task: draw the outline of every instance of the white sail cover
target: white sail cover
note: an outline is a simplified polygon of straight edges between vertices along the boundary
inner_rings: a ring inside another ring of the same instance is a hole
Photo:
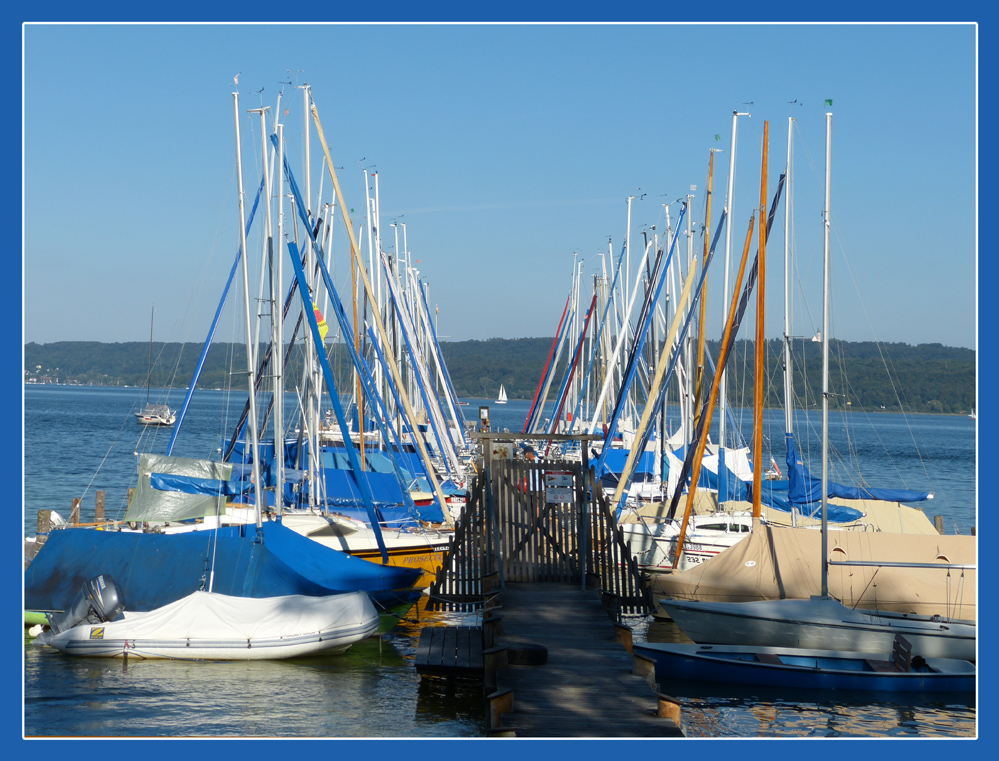
[[[83,623],[52,637],[39,638],[44,643],[71,654],[112,657],[127,654],[149,658],[223,659],[258,659],[291,657],[329,649],[343,649],[375,632],[378,627],[378,614],[368,595],[362,591],[319,597],[296,595],[261,598],[238,597],[198,591],[175,602],[149,612],[125,613],[124,619],[102,624]]]

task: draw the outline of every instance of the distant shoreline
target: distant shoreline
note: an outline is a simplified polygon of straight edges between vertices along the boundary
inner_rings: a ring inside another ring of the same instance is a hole
[[[968,413],[954,412],[919,412],[899,410],[866,409],[852,406],[848,408],[839,408],[831,411],[835,412],[858,413],[924,415],[957,417],[970,417]],[[24,382],[23,388],[96,388],[145,390],[146,386],[115,385],[91,383],[87,384],[77,383],[50,383]],[[486,398],[468,397],[458,397],[462,401],[467,401],[470,408],[473,402],[485,402],[481,406],[495,406],[495,400]],[[186,393],[188,387],[161,387],[153,386],[152,389],[158,391],[174,391]],[[204,388],[198,387],[196,391],[209,391],[222,392],[228,389],[216,388]],[[805,410],[797,408],[797,412],[821,412],[820,408],[813,408]],[[531,402],[525,398],[516,399],[510,397],[509,402]],[[765,406],[765,410],[783,410],[778,406]],[[751,409],[749,408],[732,408],[736,409]]]

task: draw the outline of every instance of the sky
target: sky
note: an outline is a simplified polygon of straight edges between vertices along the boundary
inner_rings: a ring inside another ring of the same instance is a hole
[[[426,282],[442,340],[553,336],[579,261],[587,298],[602,267],[613,268],[626,240],[631,195],[631,271],[642,255],[644,235],[662,234],[689,193],[696,231],[705,223],[709,159],[713,155],[712,231],[726,202],[733,111],[739,111],[732,214],[732,284],[750,216],[759,203],[764,124],[769,130],[767,205],[786,164],[789,116],[795,118],[792,173],[793,335],[813,335],[822,311],[822,230],[826,113],[832,113],[832,336],[842,339],[976,347],[977,173],[977,31],[973,24],[531,24],[527,25],[271,24],[98,25],[40,24],[23,27],[23,342],[148,341],[152,309],[156,341],[203,341],[239,243],[232,91],[238,90],[244,185],[251,201],[260,176],[260,133],[250,108],[281,108],[292,171],[303,184],[302,89],[310,85],[355,228],[365,223],[365,174],[378,176],[383,250],[395,252],[394,234],[405,226],[407,248]],[[775,338],[784,330],[784,209],[767,244],[766,335]],[[724,261],[717,257],[708,276],[708,332],[720,336]],[[313,195],[317,194],[323,158],[312,132]],[[346,237],[334,242],[334,257],[347,251]],[[251,237],[251,263],[260,260]]]

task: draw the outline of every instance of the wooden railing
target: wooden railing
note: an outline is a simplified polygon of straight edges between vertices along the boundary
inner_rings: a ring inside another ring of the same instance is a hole
[[[474,481],[469,500],[456,526],[454,538],[430,591],[429,610],[473,611],[485,604],[493,590],[500,590],[509,582],[564,582],[599,588],[613,617],[648,614],[652,608],[648,588],[634,558],[629,554],[612,511],[600,491],[592,468],[585,473],[578,462],[547,461],[543,464],[505,458],[483,468]]]

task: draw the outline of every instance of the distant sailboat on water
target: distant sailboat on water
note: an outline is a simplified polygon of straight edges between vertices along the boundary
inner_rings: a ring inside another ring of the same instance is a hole
[[[152,363],[152,350],[154,307],[151,316],[151,321],[149,351],[149,362],[147,374],[147,398],[146,405],[142,410],[135,412],[137,420],[141,425],[154,426],[172,426],[176,420],[176,413],[165,404],[154,404],[150,402],[150,383]]]
[[[506,404],[508,400],[507,394],[505,390],[505,386],[501,384],[501,385],[498,397],[496,401],[497,404]]]

